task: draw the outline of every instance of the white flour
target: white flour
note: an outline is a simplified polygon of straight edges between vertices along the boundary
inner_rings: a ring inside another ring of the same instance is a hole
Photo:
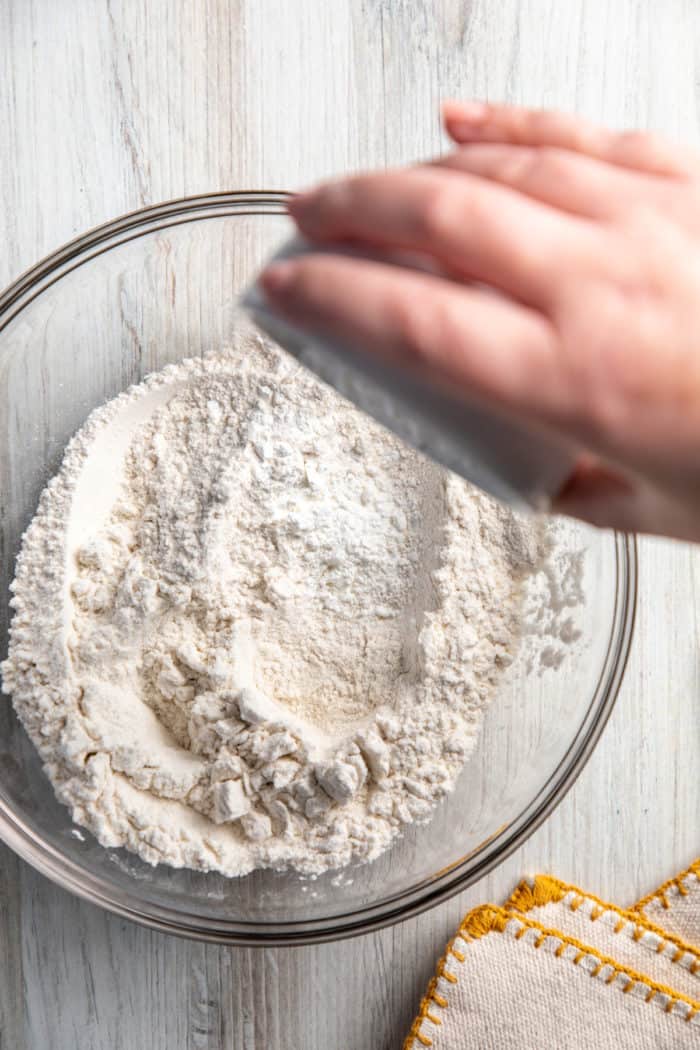
[[[104,846],[126,846],[147,860],[238,875],[264,865],[312,873],[379,855],[407,822],[424,819],[453,785],[477,738],[485,706],[517,643],[522,579],[542,553],[540,532],[404,446],[277,350],[249,340],[240,348],[168,368],[95,412],[68,447],[61,471],[45,491],[18,558],[9,658],[3,666],[3,683],[39,752],[59,797]]]

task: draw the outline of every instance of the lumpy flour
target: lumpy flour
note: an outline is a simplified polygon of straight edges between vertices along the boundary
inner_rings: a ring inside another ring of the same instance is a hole
[[[94,412],[67,449],[61,470],[47,487],[23,540],[14,583],[14,618],[2,682],[38,750],[60,800],[105,846],[126,846],[148,861],[239,875],[262,865],[314,873],[380,854],[406,823],[424,819],[451,788],[477,739],[484,708],[517,643],[523,575],[532,570],[540,554],[540,532],[406,447],[281,353],[251,336],[236,348],[168,368]]]

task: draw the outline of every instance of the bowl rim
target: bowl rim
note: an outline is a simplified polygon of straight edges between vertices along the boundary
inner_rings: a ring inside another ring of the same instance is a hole
[[[450,867],[389,898],[325,919],[309,919],[269,924],[239,920],[225,921],[182,911],[149,901],[146,908],[138,895],[107,884],[37,835],[0,796],[0,838],[38,871],[63,888],[115,914],[154,929],[202,941],[247,946],[299,945],[331,941],[371,932],[415,916],[452,897],[485,876],[525,842],[562,801],[586,765],[612,713],[630,654],[637,608],[638,572],[637,540],[633,534],[614,533],[616,586],[611,633],[598,682],[585,716],[561,761],[537,794],[514,819]],[[103,252],[158,230],[204,219],[237,215],[283,215],[291,193],[279,189],[220,192],[177,198],[129,212],[89,230],[60,247],[23,272],[0,295],[0,332],[49,286]]]

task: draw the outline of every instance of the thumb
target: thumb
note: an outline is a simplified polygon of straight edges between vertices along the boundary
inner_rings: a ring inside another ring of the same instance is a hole
[[[572,476],[554,501],[552,511],[575,517],[601,528],[610,528],[628,532],[635,531],[669,536],[694,541],[700,540],[700,509],[694,513],[683,503],[648,480],[628,474],[585,455],[578,464]]]

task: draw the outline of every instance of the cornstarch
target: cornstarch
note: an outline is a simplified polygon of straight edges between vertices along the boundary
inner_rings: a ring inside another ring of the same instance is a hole
[[[279,351],[251,335],[237,347],[169,367],[95,411],[68,446],[61,470],[45,489],[17,560],[9,657],[2,666],[3,685],[41,756],[58,797],[104,846],[126,846],[147,861],[241,876],[257,867],[294,868],[309,875],[380,855],[408,822],[423,821],[450,790],[476,744],[485,706],[518,644],[523,580],[543,556],[541,527],[519,518],[408,448]]]

